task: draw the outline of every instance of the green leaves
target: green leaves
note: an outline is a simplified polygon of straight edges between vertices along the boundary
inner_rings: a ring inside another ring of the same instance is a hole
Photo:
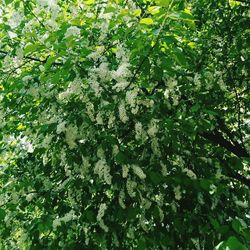
[[[171,0],[157,0],[155,1],[157,5],[164,7],[168,7],[171,2]]]
[[[5,216],[5,209],[4,211],[1,207],[0,210],[0,222],[4,220]]]
[[[15,0],[4,0],[4,1],[7,5],[13,2]]]
[[[155,24],[154,23],[153,19],[149,18],[143,18],[140,20],[140,24],[151,25]]]
[[[24,49],[24,54],[26,55],[30,53],[36,52],[41,46],[39,43],[34,43],[36,44],[28,44]]]
[[[227,239],[227,240],[220,243],[214,248],[217,250],[221,250],[234,249],[243,250],[247,250],[248,248],[241,243],[236,237],[232,236]]]
[[[247,16],[249,11],[246,5],[226,1],[222,8],[221,1],[212,0],[194,1],[147,0],[133,1],[113,0],[101,2],[92,0],[76,1],[30,1],[28,5],[19,0],[5,0],[0,11],[2,22],[0,26],[0,220],[0,249],[179,249],[243,249],[250,244],[250,218],[248,209],[250,202],[248,167],[249,95],[247,86],[249,75],[247,71],[248,33]]]

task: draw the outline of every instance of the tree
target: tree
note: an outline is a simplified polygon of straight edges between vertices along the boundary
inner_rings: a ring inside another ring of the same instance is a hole
[[[250,185],[249,156],[249,77],[248,68],[249,21],[248,12],[249,4],[245,1],[209,0],[154,0],[115,0],[93,1],[5,0],[0,9],[1,18],[0,31],[0,120],[1,149],[0,154],[0,249],[214,249],[247,249],[250,243],[249,189]]]

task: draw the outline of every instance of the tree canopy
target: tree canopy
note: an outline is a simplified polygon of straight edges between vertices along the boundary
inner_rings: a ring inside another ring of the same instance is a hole
[[[249,134],[250,129],[249,66],[249,1],[216,0],[3,0],[0,8],[0,249],[182,249],[232,249],[247,250],[250,244],[250,203]]]

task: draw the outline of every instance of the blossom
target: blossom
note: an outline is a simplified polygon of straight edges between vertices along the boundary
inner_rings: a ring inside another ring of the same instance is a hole
[[[136,165],[132,165],[133,172],[141,179],[145,179],[146,177],[145,173],[143,171],[140,167]]]
[[[77,139],[78,131],[77,127],[71,124],[66,128],[66,130],[65,139],[71,150],[72,149],[76,146],[76,144],[75,140]]]
[[[132,198],[136,196],[136,193],[134,189],[136,188],[137,184],[136,182],[131,180],[132,179],[127,179],[126,185],[127,191],[130,197]]]
[[[67,38],[71,36],[79,36],[80,34],[80,29],[79,28],[75,26],[72,26],[68,28],[65,34],[65,38]]]
[[[155,120],[151,120],[148,131],[147,132],[150,137],[154,137],[158,131],[157,121]]]
[[[61,220],[58,218],[57,218],[54,220],[52,225],[54,230],[59,226],[61,225]]]
[[[104,180],[107,184],[111,185],[112,176],[110,174],[110,167],[107,165],[105,160],[101,159],[102,160],[99,160],[96,164],[94,168],[94,173],[97,174],[98,174],[99,178]]]
[[[124,101],[122,101],[119,106],[118,108],[120,120],[124,123],[126,123],[129,119],[127,115]]]
[[[122,176],[123,178],[127,178],[129,170],[129,167],[127,165],[123,165],[122,168]]]
[[[15,28],[18,26],[19,26],[23,19],[23,15],[19,12],[15,11],[14,13],[13,11],[11,18],[9,19],[9,23],[10,27],[14,29]]]
[[[64,121],[62,122],[60,122],[57,126],[56,133],[59,134],[65,131],[66,129],[66,122]]]
[[[174,187],[174,192],[175,198],[176,200],[180,200],[182,197],[181,192],[179,184],[177,187]]]

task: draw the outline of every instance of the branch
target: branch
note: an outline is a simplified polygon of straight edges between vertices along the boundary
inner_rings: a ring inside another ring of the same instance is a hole
[[[237,180],[247,186],[250,187],[250,179],[247,178],[236,172],[230,172],[232,173],[228,173],[227,176],[228,176],[236,180]]]
[[[39,62],[45,64],[47,61],[49,57],[48,57],[44,60],[43,60],[29,56],[24,56],[25,59],[29,59],[33,61]],[[6,57],[9,53],[7,52],[2,50],[0,50],[0,53],[4,54]],[[64,64],[59,62],[55,62],[51,65],[62,65]]]
[[[239,144],[235,145],[231,143],[231,142],[225,139],[219,131],[215,130],[212,132],[205,132],[201,134],[202,137],[210,141],[215,144],[217,144],[226,149],[234,154],[239,157],[249,157],[249,155],[247,151],[242,147]]]

